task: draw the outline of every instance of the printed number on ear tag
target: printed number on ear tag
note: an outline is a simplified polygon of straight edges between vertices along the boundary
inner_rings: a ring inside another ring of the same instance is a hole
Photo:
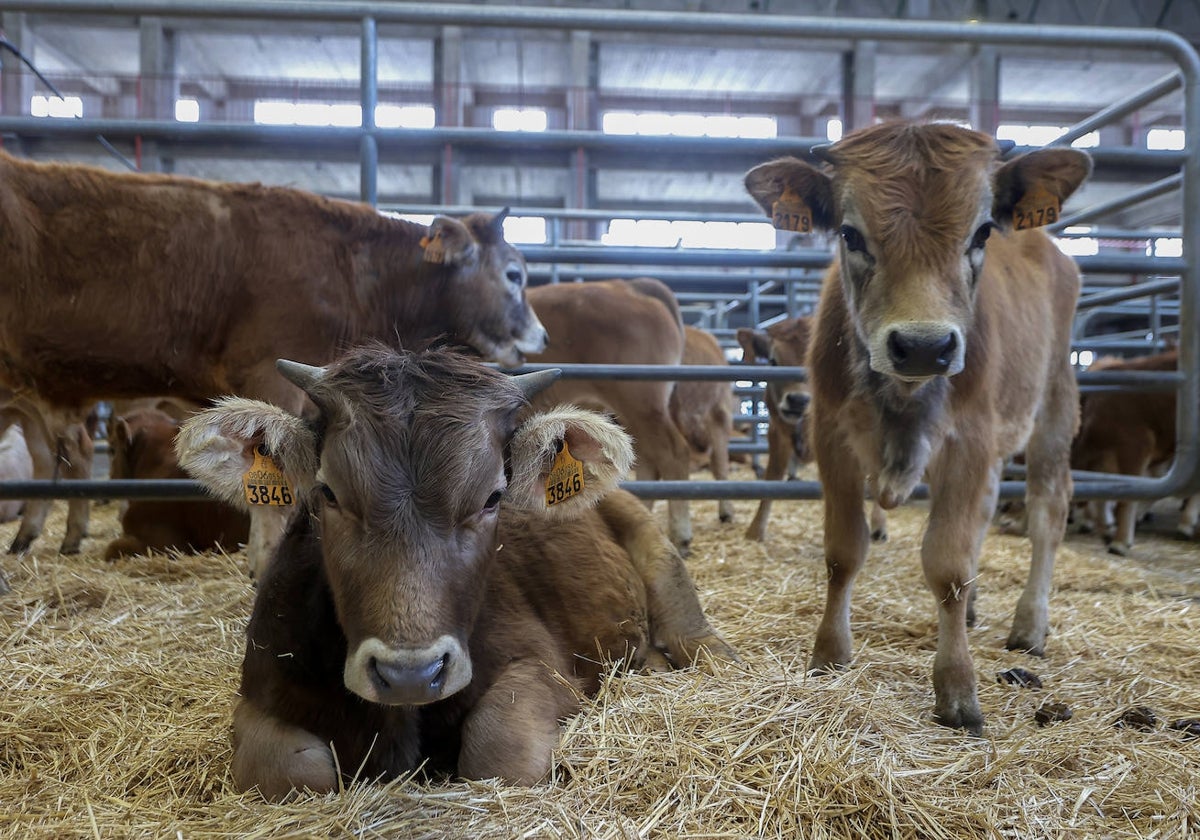
[[[423,259],[427,262],[440,264],[444,263],[445,257],[445,250],[441,232],[440,231],[431,236],[426,235],[418,242],[423,249]]]
[[[812,233],[812,213],[806,202],[788,186],[772,206],[772,222],[775,229],[804,233]]]
[[[1058,198],[1042,187],[1035,186],[1015,205],[1013,213],[1013,227],[1017,230],[1032,229],[1057,222],[1060,216],[1060,205]]]
[[[254,460],[251,467],[243,476],[245,497],[248,504],[258,506],[291,506],[294,501],[294,496],[285,476],[262,444],[255,447]]]
[[[552,506],[580,493],[584,488],[584,476],[583,463],[570,454],[567,444],[563,440],[561,448],[556,455],[545,484],[547,506]]]

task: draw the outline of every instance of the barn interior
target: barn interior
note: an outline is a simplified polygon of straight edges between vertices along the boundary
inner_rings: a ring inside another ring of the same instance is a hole
[[[1185,406],[1200,393],[1196,268],[1200,117],[1193,51],[1200,43],[1200,2],[1117,0],[543,0],[441,4],[288,0],[12,0],[0,14],[0,142],[10,155],[228,181],[260,181],[363,202],[413,220],[510,206],[505,234],[527,257],[531,284],[656,276],[675,292],[687,322],[712,332],[737,362],[736,330],[813,312],[832,239],[775,230],[742,188],[746,169],[781,154],[802,156],[856,128],[891,117],[954,121],[1030,147],[1068,143],[1091,153],[1096,172],[1048,229],[1083,270],[1084,290],[1074,324],[1073,359],[1081,370],[1102,354],[1141,355],[1180,345],[1181,461],[1197,460],[1197,412]],[[1027,549],[1019,539],[998,535],[984,570],[994,587],[973,640],[990,728],[982,742],[930,730],[927,674],[936,632],[916,563],[924,507],[902,513],[890,543],[874,549],[856,624],[864,667],[823,682],[802,674],[820,604],[820,507],[792,501],[768,543],[747,547],[740,535],[752,503],[739,500],[732,532],[702,504],[690,564],[705,603],[747,661],[665,676],[614,678],[568,728],[552,780],[528,792],[490,783],[413,779],[272,806],[229,787],[228,717],[253,587],[241,577],[237,553],[101,561],[100,548],[120,529],[111,510],[103,511],[80,560],[55,556],[53,534],[31,553],[2,563],[13,592],[0,605],[8,712],[0,717],[0,837],[130,836],[695,837],[1184,837],[1200,826],[1195,790],[1200,684],[1194,669],[1200,551],[1171,535],[1179,505],[1164,502],[1133,560],[1110,558],[1095,537],[1072,536],[1060,559],[1053,648],[1042,662],[999,651]],[[751,435],[734,449],[761,456],[762,387],[747,373],[737,423]],[[1017,665],[1041,671],[1050,689],[1023,693],[992,679]],[[1189,476],[1133,482],[1079,475],[1095,488],[1132,487],[1144,498]],[[1032,714],[1050,700],[1071,705],[1076,720],[1043,727]],[[1162,719],[1149,727],[1114,726],[1126,710],[1146,705]],[[1130,376],[1080,375],[1094,389],[1149,387]],[[817,497],[811,469],[790,498]]]

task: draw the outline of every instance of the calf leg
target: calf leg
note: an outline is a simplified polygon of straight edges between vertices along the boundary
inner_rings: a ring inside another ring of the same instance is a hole
[[[809,667],[811,671],[825,672],[846,665],[851,660],[850,600],[854,580],[865,561],[869,544],[869,534],[863,507],[865,483],[863,472],[857,461],[833,434],[831,424],[814,417],[814,441],[824,498],[824,551],[828,579],[825,609],[817,631]]]
[[[87,480],[91,478],[94,453],[94,443],[84,424],[79,421],[68,426],[59,433],[58,460],[65,478],[76,480]],[[68,503],[68,510],[65,535],[59,552],[66,555],[79,553],[82,540],[87,534],[91,502],[87,499],[70,499]]]
[[[338,775],[330,746],[312,733],[282,721],[243,699],[238,702],[233,715],[233,743],[232,775],[237,791],[245,792],[255,788],[268,800],[281,801],[293,791],[305,789],[318,793],[326,793],[338,789]]]
[[[597,510],[617,541],[629,556],[646,590],[648,621],[652,645],[667,652],[678,667],[692,664],[704,649],[716,658],[738,661],[737,654],[711,625],[705,616],[686,566],[676,549],[664,536],[653,520],[649,519],[633,497],[625,493],[612,493],[599,503]]]
[[[1200,518],[1200,494],[1194,494],[1186,499],[1181,510],[1178,532],[1185,537],[1194,539],[1200,535],[1197,530],[1197,523]]]
[[[886,511],[879,505],[878,501],[873,501],[870,513],[870,529],[871,539],[878,542],[882,542],[887,541],[888,537],[887,527],[888,523]]]
[[[629,427],[637,429],[636,446],[638,461],[653,468],[658,478],[665,480],[687,481],[690,473],[690,450],[686,441],[672,420],[665,404],[661,410],[650,409],[640,415]],[[690,546],[692,531],[687,500],[672,499],[667,501],[668,513],[668,533],[671,540],[685,555]]]
[[[768,460],[762,480],[777,481],[783,478],[792,457],[792,446],[789,432],[781,427],[779,423],[772,421],[768,430]],[[772,500],[763,498],[759,503],[756,513],[746,532],[746,538],[758,541],[765,541]]]
[[[1108,547],[1108,552],[1121,556],[1127,556],[1133,548],[1135,530],[1138,520],[1138,501],[1124,498],[1116,503],[1116,530],[1112,541]],[[1124,447],[1118,455],[1117,468],[1120,473],[1130,475],[1143,476],[1148,474],[1151,460],[1149,453],[1151,441],[1145,441],[1146,446],[1140,446],[1138,441],[1130,440],[1125,442]]]
[[[715,418],[712,424],[711,444],[709,466],[715,480],[720,481],[728,481],[729,473],[729,450],[731,425],[729,416],[726,414]],[[733,502],[728,499],[720,499],[718,503],[718,514],[720,522],[731,522],[734,517],[734,509]]]
[[[531,785],[543,780],[550,773],[552,754],[559,741],[559,719],[578,711],[578,703],[572,690],[558,681],[545,664],[525,658],[512,661],[483,695],[464,721],[457,773],[470,779],[499,778],[514,784]]]
[[[21,421],[33,469],[32,473],[35,480],[49,480],[53,478],[56,464],[56,458],[49,431],[39,415],[23,415]],[[12,554],[26,552],[41,534],[52,503],[50,499],[33,499],[26,502],[22,515],[21,523],[8,551]]]

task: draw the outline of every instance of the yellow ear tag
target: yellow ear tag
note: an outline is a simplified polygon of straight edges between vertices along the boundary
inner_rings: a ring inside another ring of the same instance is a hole
[[[264,446],[260,445],[255,448],[254,460],[249,470],[244,474],[243,479],[246,500],[248,504],[258,506],[291,506],[294,501],[293,494],[285,476],[268,453]]]
[[[812,233],[812,214],[811,210],[805,201],[793,191],[791,187],[786,187],[781,195],[772,205],[772,222],[775,229],[805,233]]]
[[[441,232],[439,231],[432,236],[425,235],[419,242],[424,251],[423,256],[424,261],[432,263],[440,264],[444,263],[445,255],[445,250]]]
[[[1061,206],[1058,199],[1042,186],[1035,186],[1023,196],[1019,202],[1015,205],[1013,213],[1013,225],[1016,230],[1032,229],[1057,222],[1059,218]]]
[[[570,454],[566,441],[564,440],[562,446],[555,458],[545,483],[547,507],[552,506],[580,493],[584,488],[584,476],[583,463]]]

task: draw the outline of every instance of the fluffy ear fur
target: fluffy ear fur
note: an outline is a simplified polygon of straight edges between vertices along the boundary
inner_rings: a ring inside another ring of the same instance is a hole
[[[1000,227],[1006,229],[1012,226],[1014,209],[1026,194],[1036,189],[1044,190],[1056,198],[1060,207],[1091,174],[1092,162],[1088,154],[1077,149],[1053,147],[1029,152],[1003,164],[994,176],[992,217]]]
[[[758,359],[769,360],[771,351],[770,346],[770,337],[766,332],[743,327],[737,330],[737,340],[743,351],[743,363],[752,364]]]
[[[217,497],[241,509],[249,509],[245,501],[243,477],[253,464],[255,448],[262,444],[296,491],[306,490],[313,484],[318,466],[316,439],[311,429],[298,417],[268,403],[236,397],[226,397],[213,407],[197,413],[183,423],[175,441],[175,448],[180,465]]]
[[[574,407],[562,406],[550,411],[533,415],[516,430],[510,444],[510,460],[512,475],[507,494],[508,503],[518,508],[539,513],[554,521],[566,519],[596,504],[615,487],[618,481],[627,474],[633,463],[632,440],[616,423],[594,412]],[[583,462],[583,491],[552,506],[547,506],[545,485],[561,441],[565,441],[572,456]]]
[[[830,177],[808,164],[792,156],[762,164],[748,171],[744,179],[745,189],[762,208],[768,217],[772,217],[774,203],[781,198],[785,190],[789,189],[798,197],[805,201],[812,212],[812,220],[815,227],[826,230],[831,230],[835,222],[834,196]]]
[[[442,262],[447,265],[460,265],[474,258],[478,250],[478,243],[468,227],[458,220],[443,216],[436,216],[429,227],[429,238],[439,238],[444,254]]]

